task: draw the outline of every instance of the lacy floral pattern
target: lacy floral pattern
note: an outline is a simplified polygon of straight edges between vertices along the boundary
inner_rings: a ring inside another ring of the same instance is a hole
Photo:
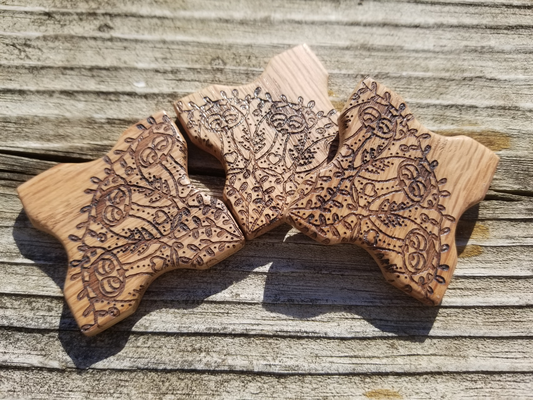
[[[84,332],[98,329],[123,313],[128,313],[137,306],[144,291],[156,276],[167,270],[177,268],[193,268],[204,269],[227,257],[242,247],[244,238],[224,204],[219,200],[201,193],[190,184],[186,169],[187,150],[185,142],[173,123],[166,115],[151,117],[127,131],[109,156],[104,157],[105,167],[100,175],[90,177],[92,187],[85,191],[92,198],[80,211],[88,217],[76,227],[80,232],[69,235],[70,241],[78,243],[79,257],[70,262],[70,281],[81,283],[81,289],[77,294],[77,300],[86,305],[81,314],[88,322],[81,327]]]
[[[258,87],[252,95],[241,96],[235,88],[230,97],[223,90],[218,99],[204,98],[204,104],[189,103],[187,108],[181,103],[177,103],[178,112],[183,115],[189,135],[194,141],[220,158],[226,164],[227,176],[224,193],[234,212],[235,217],[248,238],[254,237],[282,222],[285,210],[290,198],[296,193],[296,188],[307,175],[325,164],[330,145],[337,135],[336,110],[325,111],[317,110],[314,101],[305,102],[301,96],[294,103],[282,94],[276,99]]]
[[[343,242],[355,243],[369,250],[380,266],[388,281],[394,285],[422,300],[430,303],[436,285],[447,284],[441,273],[450,267],[441,263],[441,254],[447,252],[453,239],[449,234],[451,225],[456,219],[447,213],[442,201],[451,195],[445,188],[448,179],[436,175],[437,161],[428,159],[431,134],[416,121],[403,102],[375,82],[366,80],[352,96],[340,118],[344,142],[334,160],[314,176],[306,179],[298,189],[298,199],[294,201],[289,210],[289,217],[293,225],[315,239],[328,244]]]

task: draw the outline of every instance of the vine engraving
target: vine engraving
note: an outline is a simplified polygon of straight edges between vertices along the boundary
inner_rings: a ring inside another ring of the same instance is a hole
[[[81,314],[86,322],[81,328],[85,332],[100,328],[130,309],[135,308],[148,285],[161,273],[176,268],[208,268],[242,248],[244,238],[228,210],[221,201],[201,193],[190,184],[186,169],[187,151],[185,142],[172,121],[162,112],[138,124],[127,131],[112,152],[103,158],[105,165],[100,173],[90,178],[91,186],[85,191],[92,199],[80,211],[87,216],[85,221],[78,224],[77,231],[69,236],[69,240],[78,244],[79,257],[70,262],[70,280],[82,285],[76,299],[86,305]]]
[[[314,176],[304,180],[298,189],[297,199],[290,205],[288,218],[294,226],[313,238],[327,244],[350,242],[366,248],[376,260],[388,281],[403,290],[429,303],[437,285],[448,285],[442,273],[450,269],[441,262],[441,255],[449,250],[453,239],[450,227],[457,220],[446,212],[445,203],[450,194],[445,188],[447,181],[445,177],[437,178],[438,161],[428,159],[428,154],[431,150],[431,134],[417,122],[401,100],[385,88],[370,80],[365,80],[351,98],[339,120],[343,137],[343,143],[333,161]]]
[[[289,200],[305,177],[325,164],[330,145],[337,135],[336,110],[325,112],[316,109],[315,101],[305,102],[301,96],[293,103],[284,94],[275,99],[268,92],[262,95],[263,89],[258,86],[253,94],[242,97],[235,88],[229,96],[222,90],[218,99],[204,98],[204,104],[188,103],[188,110],[178,101],[177,108],[186,124],[190,136],[200,145],[225,162],[227,175],[224,193],[234,212],[235,217],[248,237],[252,238],[281,223]]]

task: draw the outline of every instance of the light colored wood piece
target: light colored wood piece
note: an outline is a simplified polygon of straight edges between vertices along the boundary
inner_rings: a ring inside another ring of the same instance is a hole
[[[137,308],[146,289],[162,273],[178,268],[206,269],[234,253],[244,245],[244,238],[224,204],[219,200],[201,193],[191,185],[187,172],[187,146],[182,136],[165,112],[160,112],[126,130],[111,151],[101,159],[83,164],[60,164],[41,174],[20,186],[18,192],[27,214],[34,226],[55,236],[63,245],[67,252],[69,263],[64,289],[65,298],[82,332],[90,336],[98,333],[132,314]]]
[[[179,100],[174,104],[180,121],[195,144],[214,155],[221,161],[226,171],[225,199],[247,238],[252,239],[283,223],[285,211],[289,198],[294,195],[297,187],[308,174],[326,163],[330,145],[337,135],[337,114],[328,97],[327,86],[327,72],[316,57],[305,44],[287,51],[273,58],[260,77],[248,85],[237,87],[214,85]]]
[[[289,213],[292,224],[309,236],[325,244],[354,243],[368,250],[380,267],[387,281],[424,303],[439,304],[449,284],[457,262],[455,236],[458,220],[465,210],[483,199],[489,187],[499,159],[493,152],[472,139],[462,136],[447,138],[430,132],[415,119],[401,97],[376,81],[368,78],[359,84],[342,111],[339,121],[342,144],[333,161],[318,172],[315,177],[306,179],[298,189],[298,199],[290,206]]]

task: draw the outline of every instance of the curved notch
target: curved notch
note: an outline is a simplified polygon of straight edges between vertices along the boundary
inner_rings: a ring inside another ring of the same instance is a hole
[[[455,232],[459,218],[467,208],[481,201],[487,192],[499,159],[494,153],[472,139],[462,136],[447,138],[434,134],[422,126],[414,117],[401,97],[372,79],[366,79],[360,83],[343,110],[339,120],[342,143],[333,161],[318,172],[315,177],[307,179],[298,187],[298,197],[290,207],[288,218],[294,226],[313,238],[327,244],[350,242],[366,248],[379,265],[388,282],[427,304],[439,304],[450,281],[457,262],[455,243]]]
[[[328,98],[327,85],[327,72],[316,57],[305,44],[289,50],[273,58],[261,76],[250,84],[234,88],[214,85],[186,97],[175,103],[178,118],[195,144],[219,158],[226,170],[225,198],[248,240],[256,237],[282,223],[287,204],[299,184],[311,173],[326,163],[330,145],[337,135],[337,114]]]
[[[162,273],[177,268],[205,269],[228,257],[244,245],[244,238],[233,218],[221,201],[201,193],[192,186],[187,175],[187,150],[186,143],[174,124],[163,111],[138,123],[126,130],[112,150],[100,160],[82,164],[61,164],[21,185],[18,192],[27,214],[34,226],[51,234],[59,239],[67,251],[69,263],[64,290],[65,297],[80,328],[87,335],[94,335],[135,312],[147,287]]]

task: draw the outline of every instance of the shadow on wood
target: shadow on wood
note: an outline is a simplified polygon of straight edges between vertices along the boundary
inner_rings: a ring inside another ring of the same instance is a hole
[[[299,320],[311,319],[330,313],[347,313],[355,318],[363,319],[378,330],[416,342],[425,341],[439,312],[440,307],[428,307],[423,305],[387,284],[373,260],[363,249],[351,245],[328,246],[320,245],[300,233],[288,237],[290,226],[284,225],[249,243],[242,251],[210,269],[205,271],[177,270],[167,273],[163,279],[157,279],[147,291],[136,313],[96,337],[86,337],[79,330],[68,306],[64,304],[60,319],[58,337],[65,351],[77,368],[88,368],[95,364],[121,352],[126,345],[135,325],[145,316],[162,309],[189,310],[198,307],[208,298],[224,291],[236,283],[243,281],[259,267],[271,264],[266,274],[262,302],[265,310]],[[22,210],[16,219],[13,229],[13,236],[22,255],[31,260],[62,289],[67,265],[66,255],[60,244],[53,237],[33,228]],[[465,213],[465,218],[460,221],[457,236],[457,247],[461,253],[474,230],[480,207],[474,206]],[[336,255],[340,252],[347,252],[353,261],[352,266],[335,263]],[[312,246],[312,256],[305,259],[300,255],[302,248],[310,252]],[[286,237],[285,241],[278,240],[281,235]],[[349,338],[360,334],[355,331]],[[191,333],[179,331],[178,335]],[[150,331],[144,328],[140,334]],[[239,293],[244,296],[253,294]]]
[[[87,368],[120,352],[127,343],[133,327],[142,317],[161,308],[188,309],[197,307],[207,298],[226,289],[236,282],[244,279],[257,265],[250,265],[247,270],[230,271],[233,256],[208,270],[201,271],[193,270],[176,270],[168,272],[162,279],[157,279],[146,292],[140,305],[136,312],[125,320],[96,336],[88,337],[81,333],[68,306],[64,304],[59,324],[59,341],[77,368]],[[31,260],[63,290],[68,261],[65,252],[60,243],[53,237],[34,228],[22,210],[16,219],[13,229],[13,236],[21,255]],[[163,302],[158,300],[168,300]]]
[[[322,246],[333,256],[333,252],[346,252],[353,256],[353,265],[325,265],[320,273],[289,273],[283,262],[273,262],[267,276],[264,291],[263,306],[266,310],[297,319],[312,319],[324,314],[335,313],[352,314],[354,319],[363,319],[380,331],[407,338],[407,340],[418,342],[426,340],[441,307],[428,307],[392,287],[385,281],[371,256],[360,248],[348,245]],[[305,270],[308,266],[304,261],[299,264],[292,268]],[[302,240],[306,237],[302,234],[298,234],[287,240]],[[312,265],[310,270],[316,269],[317,265]],[[350,335],[350,340],[355,336]]]
[[[59,241],[50,235],[33,227],[24,210],[21,210],[15,221],[13,228],[13,238],[22,256],[27,259],[31,260],[44,272],[48,275],[61,290],[63,290],[65,278],[65,274],[68,263],[67,255]]]
[[[266,279],[263,301],[264,309],[298,319],[312,319],[322,314],[343,312],[354,314],[354,318],[362,318],[379,330],[398,336],[404,336],[413,341],[423,341],[427,338],[441,307],[427,307],[391,287],[383,278],[371,256],[361,248],[348,245],[338,245],[324,248],[333,256],[335,252],[346,252],[353,256],[353,264],[351,269],[358,271],[350,273],[346,266],[324,265],[324,271],[330,269],[330,273],[321,273],[319,280],[314,273],[301,273],[296,277],[288,272],[284,262],[273,262]],[[465,211],[465,218],[459,220],[456,237],[456,243],[459,257],[464,251],[475,228],[479,213],[479,203]],[[305,241],[305,236],[300,233],[287,238],[286,243]],[[299,265],[292,268],[306,270],[307,265],[303,260]],[[282,227],[288,232],[288,226]],[[293,280],[293,284],[287,284]]]
[[[459,221],[457,226],[456,235],[456,244],[459,258],[464,253],[467,244],[473,233],[475,228],[478,221],[479,213],[479,209],[480,205],[476,204],[467,210],[465,212]]]

